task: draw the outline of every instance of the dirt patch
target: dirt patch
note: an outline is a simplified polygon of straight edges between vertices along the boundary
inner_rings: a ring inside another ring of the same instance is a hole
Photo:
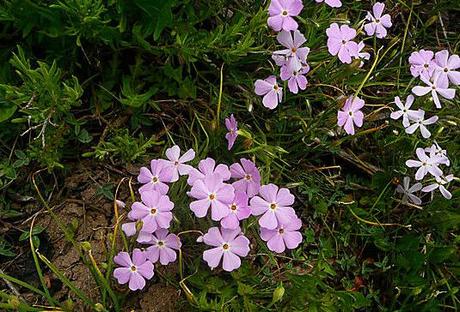
[[[84,162],[71,169],[72,174],[66,177],[59,187],[59,192],[52,200],[52,209],[60,222],[73,234],[74,240],[78,243],[89,243],[91,247],[91,252],[101,271],[105,273],[103,268],[108,258],[111,246],[110,236],[113,232],[113,226],[115,222],[113,202],[99,189],[109,186],[110,192],[114,191],[116,186],[124,176],[130,176],[138,171],[138,167],[132,166],[125,172],[115,171],[105,165]],[[40,237],[47,237],[38,248],[72,283],[95,302],[99,301],[101,297],[99,288],[87,266],[83,264],[76,249],[66,238],[60,227],[44,209],[35,219],[35,227],[40,226],[46,229]],[[177,306],[180,296],[180,291],[159,281],[157,274],[156,282],[150,281],[146,290],[134,294],[128,301],[135,311],[178,311]],[[53,274],[42,264],[48,286],[53,296],[61,302],[70,298],[74,301],[74,311],[86,311],[77,297]],[[120,188],[118,198],[129,203],[129,190],[126,182]],[[24,291],[24,295],[34,303],[44,303],[42,298],[36,298]],[[27,260],[32,258],[29,250],[24,245],[24,253],[18,258]],[[7,267],[6,273],[18,276],[15,272],[21,272],[22,268]],[[114,281],[113,286],[117,291],[128,292],[126,287],[117,285]],[[30,273],[33,284],[38,285],[38,280],[33,281],[36,275],[34,270]],[[168,270],[168,274],[177,274],[177,267],[171,273],[169,268],[158,268],[162,270]],[[31,269],[35,268],[32,261],[26,262]],[[122,249],[121,240],[118,241],[117,251]],[[30,222],[23,225],[25,231],[30,226]]]

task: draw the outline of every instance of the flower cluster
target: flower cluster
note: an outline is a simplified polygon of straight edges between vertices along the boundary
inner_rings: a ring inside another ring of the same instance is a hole
[[[242,221],[252,216],[261,216],[259,220],[261,238],[266,242],[270,250],[280,253],[297,247],[303,239],[300,230],[302,223],[291,206],[294,202],[294,197],[287,188],[278,188],[275,184],[262,185],[259,170],[254,162],[244,158],[230,166],[219,164],[212,158],[202,159],[195,168],[185,163],[195,159],[195,152],[191,149],[181,156],[179,146],[174,146],[166,150],[166,159],[155,159],[151,161],[150,168],[142,167],[137,180],[142,185],[139,189],[141,201],[133,203],[127,217],[130,221],[122,225],[123,232],[129,237],[137,235],[136,242],[148,246],[142,249],[137,248],[133,250],[132,256],[126,252],[120,252],[113,260],[119,267],[114,270],[114,276],[120,284],[128,283],[131,290],[143,289],[145,282],[154,276],[154,264],[158,262],[162,265],[166,265],[177,260],[176,251],[182,247],[178,236],[168,231],[173,218],[172,212],[174,205],[168,195],[169,183],[178,181],[181,176],[187,176],[187,184],[191,187],[187,195],[193,199],[189,207],[196,217],[203,218],[209,214],[212,221],[219,222],[218,226],[211,227],[199,240],[212,247],[204,251],[203,258],[211,268],[216,268],[222,261],[222,266],[225,271],[233,271],[241,266],[241,257],[247,256],[250,250],[250,241],[242,232],[240,225]],[[226,124],[236,130],[236,122],[233,117],[233,121]],[[125,207],[124,203],[120,202],[120,207]]]
[[[423,86],[415,86],[412,90],[413,93],[418,96],[423,96],[430,93],[437,109],[441,108],[440,96],[447,99],[453,99],[455,96],[456,90],[448,87],[451,85],[458,86],[460,83],[460,71],[456,70],[460,68],[460,57],[457,55],[449,55],[448,50],[443,50],[436,53],[422,49],[412,53],[409,59],[411,73],[415,78],[419,77],[425,85]]]
[[[422,49],[423,50],[413,52],[409,58],[410,71],[414,78],[419,78],[427,86],[416,86],[412,88],[412,92],[417,96],[422,96],[431,93],[436,108],[441,108],[441,104],[439,95],[447,99],[453,99],[455,96],[455,89],[449,88],[450,84],[457,86],[460,84],[460,72],[455,69],[460,68],[460,59],[458,55],[449,55],[447,50],[440,51],[436,53]],[[430,147],[424,148],[417,148],[416,153],[418,160],[410,160],[406,161],[406,166],[413,168],[418,168],[415,174],[415,180],[422,181],[428,174],[434,182],[424,187],[419,181],[411,187],[409,177],[405,177],[403,185],[398,185],[396,191],[403,194],[403,202],[410,201],[415,204],[420,205],[423,201],[413,193],[420,191],[425,192],[433,192],[437,188],[446,199],[451,199],[452,195],[446,188],[446,184],[450,183],[455,177],[451,174],[446,175],[440,167],[445,166],[450,167],[450,161],[445,150],[440,147],[436,141]],[[413,134],[419,129],[423,138],[427,139],[431,137],[431,133],[427,127],[437,122],[439,118],[435,115],[425,119],[425,111],[420,108],[416,110],[411,108],[416,98],[411,94],[407,98],[404,104],[399,97],[395,97],[395,103],[399,110],[391,113],[390,117],[395,120],[402,118],[402,123],[407,134]]]
[[[327,44],[329,53],[334,56],[337,55],[339,59],[342,63],[350,64],[355,59],[360,60],[360,66],[364,65],[363,60],[370,60],[370,54],[362,51],[365,47],[364,41],[358,42],[354,41],[357,35],[357,30],[354,29],[347,25],[339,25],[333,22],[326,31],[328,39]],[[355,127],[362,127],[364,119],[364,115],[361,109],[365,106],[365,102],[361,99],[355,96],[349,96],[346,100],[344,105],[337,115],[337,122],[338,126],[343,128],[348,135],[355,135]],[[366,19],[369,22],[363,26],[367,35],[382,38],[386,37],[388,28],[392,26],[391,18],[389,14],[382,15],[385,5],[378,2],[373,5],[373,12],[368,12]],[[334,7],[338,7],[342,4],[335,2],[328,3]]]
[[[282,81],[288,81],[288,90],[296,95],[301,90],[305,90],[308,83],[306,76],[310,69],[307,60],[310,49],[302,45],[307,41],[305,37],[298,29],[298,24],[293,17],[298,16],[303,8],[302,0],[272,0],[269,7],[269,12],[268,25],[274,30],[278,32],[277,39],[284,49],[273,52],[272,58],[280,68],[280,77]],[[255,93],[260,96],[263,96],[262,102],[264,106],[270,109],[276,108],[283,98],[283,88],[279,86],[276,76],[272,75],[263,80],[259,78],[255,83]]]
[[[422,188],[422,183],[416,183],[413,187],[409,187],[410,177],[404,177],[404,187],[398,186],[397,191],[404,194],[403,201],[407,201],[408,197],[414,204],[421,205],[421,199],[411,193],[421,190],[423,192],[433,192],[437,188],[446,199],[451,199],[452,197],[451,193],[447,190],[445,185],[452,181],[455,177],[451,174],[445,175],[443,171],[440,167],[445,166],[450,167],[450,161],[445,150],[443,150],[436,142],[427,148],[417,148],[416,150],[417,160],[407,160],[405,165],[411,168],[417,168],[415,179],[419,181],[423,180],[428,174],[434,180],[433,183]]]
[[[353,59],[367,60],[370,58],[370,54],[362,52],[365,46],[362,40],[360,43],[353,41],[357,35],[357,31],[347,25],[342,25],[340,26],[336,23],[332,23],[326,31],[328,39],[327,44],[329,53],[335,56],[336,54],[342,63],[350,64]],[[376,2],[373,7],[373,13],[367,12],[366,20],[369,22],[363,26],[368,36],[375,36],[381,39],[385,38],[387,35],[387,29],[392,26],[391,18],[389,14],[382,15],[385,5],[382,3]]]
[[[212,269],[219,266],[222,258],[222,266],[225,271],[232,271],[241,265],[240,257],[245,257],[249,252],[249,240],[241,231],[240,223],[252,215],[257,216],[261,215],[259,221],[261,238],[266,241],[269,249],[275,252],[281,253],[288,249],[296,248],[302,240],[300,232],[301,222],[291,206],[294,202],[294,196],[285,188],[279,189],[275,184],[262,185],[259,170],[252,161],[242,158],[239,163],[234,163],[229,167],[224,164],[216,164],[215,160],[210,157],[200,161],[197,169],[190,170],[187,182],[192,188],[187,194],[195,200],[190,203],[190,208],[198,218],[206,217],[209,213],[211,220],[219,222],[220,227],[211,227],[202,238],[203,242],[213,248],[204,251],[203,258]]]
[[[121,267],[114,270],[114,276],[120,284],[128,283],[131,290],[142,289],[145,285],[145,279],[151,279],[154,274],[154,263],[160,262],[163,266],[175,261],[177,256],[175,250],[181,249],[181,243],[178,236],[168,232],[173,217],[172,212],[174,205],[167,194],[169,189],[168,183],[178,181],[180,176],[187,175],[193,168],[185,163],[194,159],[196,153],[191,149],[181,156],[179,146],[174,146],[166,150],[166,159],[156,159],[151,161],[150,168],[142,167],[137,179],[142,185],[139,189],[141,201],[133,203],[127,216],[130,221],[122,225],[123,232],[129,237],[137,234],[137,243],[148,245],[144,250],[134,249],[132,257],[126,252],[120,252],[113,261]]]

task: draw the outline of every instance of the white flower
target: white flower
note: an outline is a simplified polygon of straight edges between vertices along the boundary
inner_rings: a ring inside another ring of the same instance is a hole
[[[441,159],[439,163],[439,164],[443,164],[447,166],[450,166],[450,161],[448,157],[447,156],[447,151],[441,148],[435,140],[434,143],[431,147],[425,148],[425,151],[430,154],[430,157],[437,156],[439,156]]]
[[[408,199],[413,203],[419,206],[422,202],[420,198],[413,194],[415,192],[419,192],[422,188],[422,184],[420,183],[415,183],[411,188],[410,185],[410,178],[408,177],[404,177],[403,181],[403,185],[398,185],[396,189],[396,192],[404,194],[402,199],[403,203],[407,203]]]
[[[431,192],[435,190],[435,189],[439,189],[441,193],[446,199],[450,199],[452,198],[452,194],[446,189],[444,185],[449,183],[450,182],[455,178],[452,174],[445,177],[444,176],[436,177],[436,183],[427,186],[422,189],[423,192]]]
[[[429,138],[431,135],[430,131],[428,130],[426,126],[432,124],[436,123],[439,119],[438,116],[433,116],[427,119],[424,119],[424,115],[425,113],[426,112],[422,111],[423,113],[420,118],[419,118],[411,125],[404,130],[408,134],[413,134],[419,127],[423,138]]]
[[[403,126],[406,128],[410,126],[410,120],[415,121],[413,120],[417,120],[422,117],[423,117],[425,111],[421,110],[412,110],[410,109],[415,99],[413,95],[409,95],[406,100],[405,104],[402,103],[400,98],[399,97],[395,97],[394,101],[396,105],[400,110],[391,113],[390,117],[395,120],[400,118],[402,115],[403,119]]]
[[[419,160],[406,160],[406,166],[413,168],[418,167],[415,177],[416,180],[422,180],[428,172],[429,173],[436,177],[442,176],[442,170],[438,166],[438,165],[442,159],[438,156],[434,155],[429,157],[423,148],[417,148],[416,153]]]
[[[365,45],[363,41],[361,41],[358,45],[358,54],[356,58],[361,60],[359,68],[360,66],[361,68],[364,64],[364,61],[362,60],[369,60],[371,56],[370,54],[366,52],[362,52],[363,48],[364,50]]]

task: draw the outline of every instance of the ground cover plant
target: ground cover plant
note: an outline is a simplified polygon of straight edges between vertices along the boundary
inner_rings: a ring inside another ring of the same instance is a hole
[[[252,1],[44,0],[4,0],[0,5],[0,236],[0,310],[13,311],[456,311],[459,307],[459,263],[460,190],[459,186],[460,60],[460,3],[456,0],[414,1],[290,0]]]

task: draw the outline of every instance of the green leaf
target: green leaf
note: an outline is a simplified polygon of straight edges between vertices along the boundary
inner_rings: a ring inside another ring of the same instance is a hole
[[[173,17],[171,9],[175,6],[177,0],[164,0],[160,1],[144,0],[134,0],[134,4],[143,10],[153,21],[155,26],[154,35],[154,40],[158,40],[161,33],[166,27],[172,25]]]
[[[0,122],[2,122],[8,119],[13,115],[17,108],[17,107],[14,103],[8,102],[2,99],[0,99]]]
[[[40,226],[37,226],[32,229],[32,236],[37,235],[44,231],[44,228]],[[19,240],[19,241],[23,241],[29,238],[30,231],[25,231],[20,235]],[[34,243],[35,245],[35,242]]]

